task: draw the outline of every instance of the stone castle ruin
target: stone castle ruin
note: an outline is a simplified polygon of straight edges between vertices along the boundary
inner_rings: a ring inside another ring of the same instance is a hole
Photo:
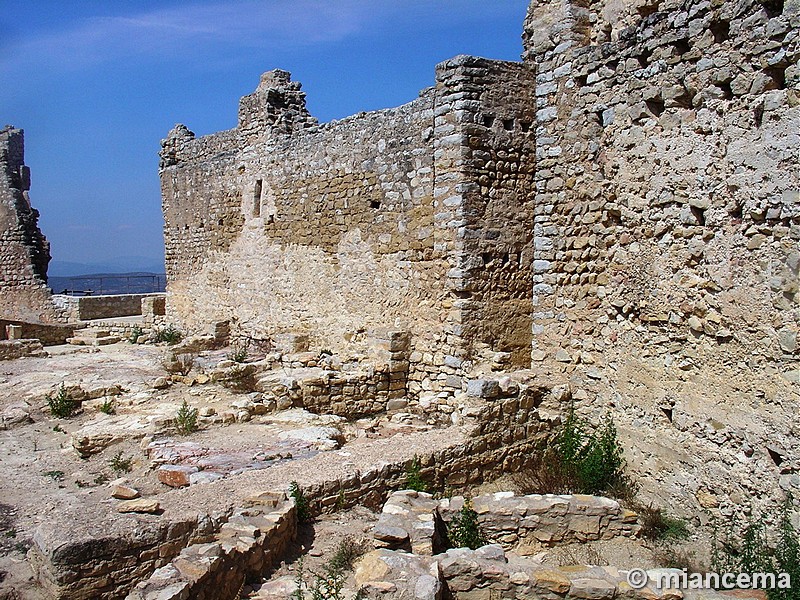
[[[730,492],[726,475],[740,467],[720,464],[718,442],[707,424],[719,419],[736,430],[725,438],[732,457],[743,450],[775,473],[775,479],[740,475],[764,491],[796,460],[800,239],[800,4],[796,1],[556,1],[531,3],[524,27],[524,61],[515,63],[461,56],[437,65],[435,85],[404,106],[320,124],[308,113],[300,86],[284,71],[265,72],[256,91],[241,100],[237,128],[199,138],[179,124],[162,144],[161,169],[167,255],[169,314],[189,328],[200,329],[216,321],[230,321],[233,335],[262,341],[291,331],[311,338],[313,346],[345,354],[365,331],[390,329],[406,332],[409,338],[408,395],[459,394],[482,365],[572,374],[590,413],[609,407],[622,419],[635,452],[647,467],[678,473],[688,464],[697,477],[713,463],[717,474],[703,474]],[[628,362],[645,358],[679,382],[694,370],[714,376],[712,364],[733,367],[727,380],[746,382],[755,371],[778,376],[780,391],[749,390],[696,403],[681,398],[680,384],[654,385],[646,400],[625,400],[626,392],[612,380]]]
[[[617,501],[587,496],[521,495],[478,487],[504,484],[541,456],[570,407],[592,426],[611,415],[639,499],[690,521],[699,539],[718,525],[769,512],[791,492],[796,523],[800,489],[800,0],[541,0],[529,4],[520,63],[459,55],[436,66],[434,83],[406,105],[321,124],[308,112],[302,86],[281,69],[266,72],[253,93],[241,99],[236,128],[199,138],[179,124],[163,139],[160,164],[168,286],[166,297],[52,299],[45,286],[48,249],[28,200],[21,131],[7,128],[1,133],[0,324],[82,322],[72,343],[110,347],[59,350],[28,365],[11,364],[0,385],[20,397],[0,416],[19,457],[17,439],[43,432],[56,452],[33,455],[43,474],[22,478],[20,527],[33,531],[28,578],[57,598],[231,598],[282,562],[297,539],[298,505],[285,495],[288,481],[296,481],[315,516],[359,507],[384,508],[372,530],[372,551],[353,575],[388,597],[424,588],[428,598],[520,597],[574,598],[665,597],[648,589],[634,594],[617,568],[521,566],[506,558],[524,538],[546,547],[638,537],[643,521]],[[494,547],[444,550],[441,535],[465,501],[409,491],[409,464],[436,490],[472,495]],[[44,408],[65,379],[81,413],[59,420]],[[24,513],[28,496],[57,507],[38,520]],[[129,456],[127,477],[110,482],[100,476]],[[193,428],[181,430],[180,413],[193,415]],[[33,428],[48,418],[60,427]]]

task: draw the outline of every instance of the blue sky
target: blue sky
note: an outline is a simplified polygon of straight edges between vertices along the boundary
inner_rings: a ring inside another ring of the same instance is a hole
[[[419,90],[433,84],[435,63],[462,53],[516,61],[522,51],[520,37],[527,0],[211,0],[207,1],[131,0],[0,0],[0,124],[12,124],[26,131],[26,161],[32,170],[32,202],[41,212],[40,226],[50,241],[53,260],[97,263],[131,255],[163,260],[162,220],[157,170],[159,142],[176,122],[183,122],[199,135],[235,127],[238,99],[254,90],[262,72],[275,68],[289,69],[308,94],[309,110],[322,122],[363,111],[395,106],[415,98]]]

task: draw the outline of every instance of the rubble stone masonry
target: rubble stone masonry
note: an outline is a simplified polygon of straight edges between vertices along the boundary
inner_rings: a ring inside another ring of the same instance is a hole
[[[22,130],[7,126],[0,130],[0,318],[37,323],[59,322],[64,320],[63,315],[51,302],[49,290],[46,285],[48,264],[50,259],[49,244],[38,227],[39,212],[31,207],[28,192],[30,188],[30,170],[24,163],[24,142]]]
[[[522,63],[459,56],[437,66],[435,85],[404,106],[319,125],[307,112],[301,87],[282,71],[266,73],[255,93],[241,100],[238,128],[199,139],[179,124],[163,143],[161,170],[168,272],[168,314],[191,329],[230,319],[235,335],[265,340],[285,331],[310,335],[313,347],[348,354],[376,328],[409,333],[408,393],[413,398],[464,392],[480,364],[568,374],[579,410],[594,420],[609,409],[617,420],[631,466],[660,503],[729,514],[747,498],[799,487],[797,445],[800,363],[800,0],[551,0],[531,3],[524,27]]]
[[[604,341],[603,321],[619,316],[663,333],[695,333],[723,343],[732,340],[773,360],[796,354],[800,304],[798,281],[800,226],[800,4],[796,1],[718,1],[532,2],[525,26],[525,59],[538,65],[537,86],[536,259],[536,348],[550,354],[579,336]]]
[[[179,124],[163,143],[161,168],[168,280],[168,312],[189,328],[200,328],[215,321],[230,320],[236,333],[260,340],[288,330],[309,333],[318,347],[342,352],[365,331],[384,328],[406,329],[411,333],[416,359],[411,366],[411,379],[426,380],[425,389],[444,387],[447,376],[456,374],[479,342],[513,354],[519,363],[527,363],[531,337],[529,272],[533,259],[529,203],[533,197],[534,145],[534,70],[523,64],[459,57],[438,66],[435,86],[407,105],[320,125],[307,113],[301,88],[283,70],[265,73],[255,93],[242,99],[237,129],[197,139]]]
[[[532,2],[524,28],[525,61],[537,66],[536,174],[533,368],[555,358],[570,373],[579,409],[596,418],[611,410],[624,441],[629,465],[645,491],[660,504],[699,514],[731,517],[754,497],[778,499],[784,491],[800,491],[798,444],[800,393],[800,348],[797,342],[800,311],[800,4],[797,0],[575,1]]]

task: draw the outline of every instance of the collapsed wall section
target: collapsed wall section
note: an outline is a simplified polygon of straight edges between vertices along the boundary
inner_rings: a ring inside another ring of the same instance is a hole
[[[22,130],[7,126],[0,131],[0,318],[9,320],[42,323],[64,321],[63,315],[52,303],[49,289],[46,285],[48,264],[50,260],[49,244],[38,226],[39,211],[31,207],[29,195],[30,183],[30,170],[24,163],[24,135]]]
[[[608,406],[614,412],[648,491],[659,494],[664,505],[733,512],[751,495],[767,497],[790,487],[798,468],[797,427],[800,306],[800,67],[800,4],[795,1],[576,1],[531,3],[525,28],[526,59],[538,66],[536,239],[536,275],[546,284],[535,291],[533,358],[537,364],[555,359],[562,370],[591,373],[577,384],[599,389],[596,398],[583,392],[584,406],[598,414]],[[764,375],[770,383],[754,383]]]

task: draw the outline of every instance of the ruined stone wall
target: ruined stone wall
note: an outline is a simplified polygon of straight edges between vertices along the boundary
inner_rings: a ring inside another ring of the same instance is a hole
[[[50,259],[49,244],[38,227],[39,212],[31,207],[28,192],[30,188],[30,170],[24,163],[24,139],[22,130],[8,126],[0,130],[0,317],[7,319],[34,322],[56,322],[65,320],[52,303],[47,285],[47,267]]]
[[[367,329],[402,328],[411,332],[413,352],[409,377],[412,390],[460,389],[462,361],[473,354],[477,343],[527,356],[530,339],[528,267],[533,255],[525,248],[529,227],[526,204],[532,181],[533,70],[525,65],[460,57],[438,66],[435,86],[407,105],[320,125],[307,113],[301,88],[283,71],[267,72],[255,93],[242,99],[237,129],[197,139],[183,126],[175,127],[163,144],[161,168],[170,315],[192,330],[216,321],[231,320],[235,335],[265,340],[284,331],[309,333],[315,347],[345,354]],[[479,263],[469,258],[480,252]]]
[[[555,358],[581,388],[584,409],[597,415],[610,407],[621,426],[632,461],[648,490],[668,504],[729,515],[753,496],[775,496],[797,474],[798,372],[800,192],[800,5],[795,0],[777,1],[611,1],[534,2],[525,25],[526,60],[537,65],[537,179],[534,276],[536,281],[533,358],[540,365]]]

